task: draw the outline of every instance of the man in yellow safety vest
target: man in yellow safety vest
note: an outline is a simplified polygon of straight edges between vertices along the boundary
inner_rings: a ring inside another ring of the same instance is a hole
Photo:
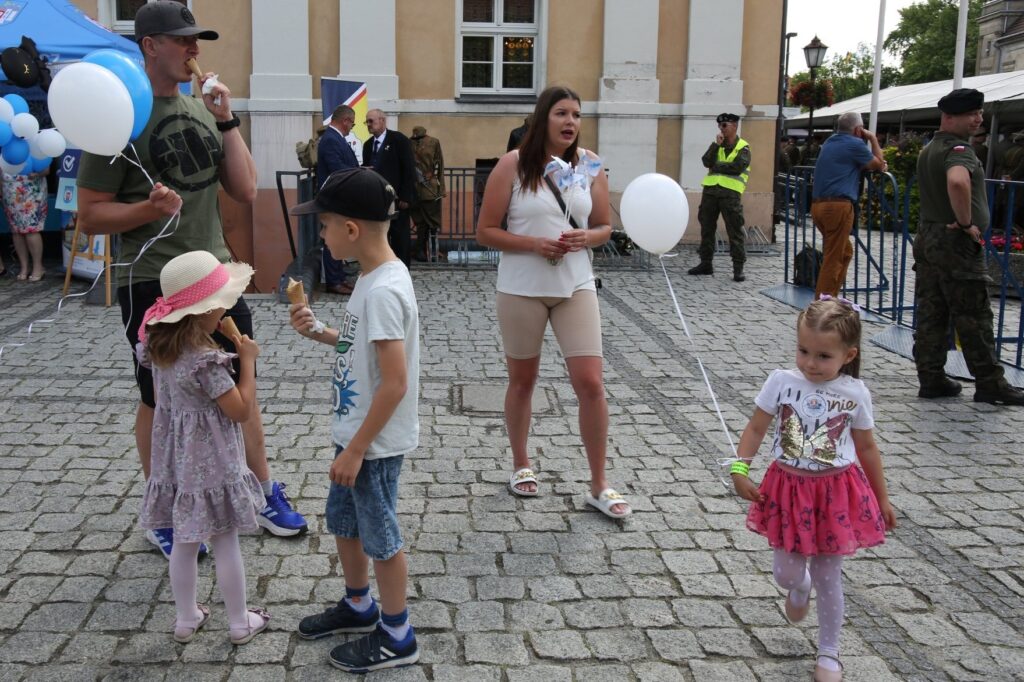
[[[698,214],[698,219],[701,226],[700,263],[687,272],[691,275],[713,275],[712,261],[714,252],[719,213],[723,217],[728,235],[733,268],[733,279],[737,282],[744,282],[745,244],[744,217],[741,199],[749,177],[750,147],[737,133],[739,118],[736,114],[722,113],[717,118],[719,133],[702,158],[702,162],[709,172],[702,182],[703,188]]]

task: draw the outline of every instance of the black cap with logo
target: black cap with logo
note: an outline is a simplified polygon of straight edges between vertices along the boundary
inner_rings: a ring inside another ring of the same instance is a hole
[[[352,219],[376,221],[388,221],[395,217],[396,192],[386,179],[371,169],[362,167],[336,171],[330,175],[321,187],[315,199],[295,206],[289,212],[293,215],[300,215],[320,213],[334,213]]]
[[[172,0],[157,0],[153,2],[148,2],[138,9],[135,19],[135,40],[140,41],[145,37],[154,35],[195,36],[200,39],[207,40],[217,40],[219,36],[218,32],[197,26],[193,14],[183,3]]]

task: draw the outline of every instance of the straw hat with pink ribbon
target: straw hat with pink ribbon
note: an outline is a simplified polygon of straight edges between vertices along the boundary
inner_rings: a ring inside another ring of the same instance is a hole
[[[200,315],[219,308],[231,308],[248,285],[254,271],[250,265],[238,262],[220,263],[214,255],[205,251],[192,251],[173,258],[161,269],[160,282],[163,295],[145,312],[139,332],[140,342],[145,340],[147,326],[162,323],[171,323],[179,321],[188,315]]]

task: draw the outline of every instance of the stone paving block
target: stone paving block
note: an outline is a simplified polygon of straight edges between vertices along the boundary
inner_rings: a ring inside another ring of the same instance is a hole
[[[71,603],[54,603],[52,604],[43,604],[23,621],[20,626],[19,631],[64,632],[75,632],[85,619],[91,609],[91,604]]]
[[[521,635],[514,634],[469,633],[465,636],[465,653],[466,661],[470,663],[488,663],[500,665],[526,665],[529,661],[529,656]]]
[[[480,601],[467,604],[462,604],[457,607],[455,619],[455,629],[462,632],[504,631],[505,627],[504,606],[499,602]]]
[[[691,631],[683,629],[648,629],[646,633],[658,655],[663,659],[680,663],[693,659],[704,657],[704,653],[695,636]]]
[[[83,665],[49,665],[42,668],[31,671],[27,676],[23,678],[25,682],[93,682],[101,672],[99,667]]]
[[[526,590],[524,578],[514,577],[484,576],[476,579],[477,598],[483,600],[498,600],[502,599],[513,600],[519,600],[524,597]]]
[[[46,663],[63,644],[68,640],[68,636],[64,634],[32,632],[18,632],[6,639],[0,647],[0,662],[7,663],[24,663],[37,664]]]
[[[538,631],[559,629],[565,626],[565,621],[560,611],[555,606],[526,601],[520,601],[509,604],[507,608],[509,626],[509,630],[514,632],[527,631]]]
[[[592,655],[581,634],[572,630],[556,630],[544,632],[535,632],[530,635],[530,642],[536,655],[541,658],[561,660],[572,659],[589,659]]]
[[[998,617],[990,613],[972,612],[950,614],[952,621],[961,627],[968,636],[984,644],[1024,648],[1024,636]]]
[[[710,655],[727,656],[733,658],[751,658],[756,656],[750,637],[743,630],[729,629],[705,628],[696,633],[698,642],[703,650]]]
[[[698,660],[688,663],[695,682],[756,682],[754,675],[744,663],[736,661],[727,663],[721,662],[708,662]]]
[[[509,682],[572,682],[573,677],[572,668],[550,665],[534,664],[525,668],[507,668],[506,672]]]
[[[892,617],[907,633],[912,639],[921,644],[933,647],[946,647],[966,644],[968,641],[962,631],[958,628],[947,618],[928,613],[924,614],[908,613],[894,613]]]

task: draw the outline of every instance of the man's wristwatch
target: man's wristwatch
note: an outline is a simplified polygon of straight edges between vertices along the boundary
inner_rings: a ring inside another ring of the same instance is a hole
[[[239,126],[240,126],[240,120],[236,114],[230,120],[226,121],[217,121],[216,126],[218,130],[223,133],[228,131]]]
[[[974,225],[970,222],[967,224],[960,223],[959,220],[956,220],[957,226],[961,229],[966,231],[971,229],[970,228]]]

